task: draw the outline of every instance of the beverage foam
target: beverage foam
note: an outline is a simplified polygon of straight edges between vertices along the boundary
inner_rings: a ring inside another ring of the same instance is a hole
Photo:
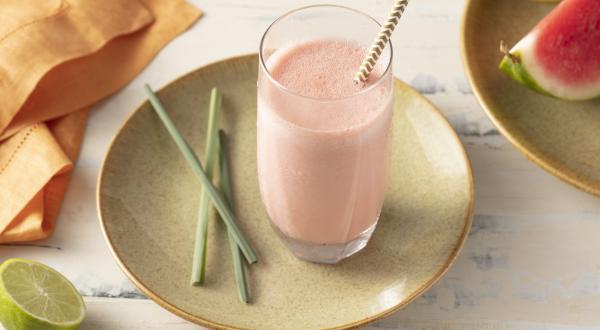
[[[345,130],[364,124],[381,112],[382,103],[387,103],[385,87],[374,86],[385,71],[389,58],[383,57],[377,63],[367,82],[356,84],[353,79],[365,56],[367,50],[356,42],[340,40],[318,40],[305,42],[295,42],[276,50],[266,61],[266,65],[272,78],[290,92],[296,95],[324,101],[318,109],[307,115],[302,98],[293,98],[278,90],[273,91],[266,96],[274,107],[279,116],[299,126],[316,130]],[[372,87],[380,90],[361,94],[361,92]]]

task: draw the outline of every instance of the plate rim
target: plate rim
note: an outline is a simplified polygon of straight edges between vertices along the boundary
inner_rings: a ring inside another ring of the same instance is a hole
[[[476,0],[466,0],[465,6],[461,17],[460,38],[460,48],[462,63],[470,86],[473,91],[478,103],[488,117],[503,136],[521,153],[528,159],[546,171],[562,181],[587,193],[600,197],[600,186],[596,186],[574,171],[561,165],[555,160],[543,153],[530,149],[526,140],[525,142],[518,138],[517,134],[513,134],[510,126],[506,127],[496,115],[492,107],[487,104],[479,87],[475,82],[473,70],[469,64],[466,44],[467,22],[469,14]]]
[[[404,308],[439,281],[454,263],[462,250],[468,237],[473,220],[475,200],[474,191],[474,181],[471,163],[464,146],[458,135],[447,119],[429,99],[417,92],[414,88],[394,77],[394,84],[399,83],[420,97],[428,104],[431,111],[451,133],[452,139],[458,144],[467,171],[469,202],[468,208],[463,228],[459,241],[443,266],[425,283],[402,302],[376,314],[360,320],[330,328],[331,330],[352,329],[372,323]],[[118,137],[133,117],[148,100],[143,100],[126,118],[112,137],[101,164],[96,185],[96,206],[101,232],[113,258],[127,277],[136,287],[157,304],[168,311],[190,322],[200,325],[218,329],[237,330],[242,328],[220,323],[191,314],[171,304],[154,292],[139,279],[121,259],[113,247],[113,242],[106,229],[105,222],[102,215],[102,209],[100,203],[101,188],[108,156]],[[196,71],[220,64],[223,62],[239,60],[252,57],[258,57],[258,52],[229,57],[207,63],[178,76],[156,90],[160,91],[170,86],[183,77]]]

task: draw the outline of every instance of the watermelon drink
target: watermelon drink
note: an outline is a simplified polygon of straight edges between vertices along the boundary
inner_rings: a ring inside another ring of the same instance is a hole
[[[259,181],[261,195],[273,227],[290,250],[299,258],[315,262],[334,263],[362,249],[373,233],[382,207],[386,188],[391,138],[392,100],[391,49],[386,49],[366,83],[355,84],[353,78],[363,59],[367,48],[379,26],[368,16],[346,8],[331,6],[313,6],[292,12],[277,20],[266,32],[261,45],[258,86],[257,153]],[[339,29],[314,29],[294,26],[320,26],[331,23],[331,19],[344,26]]]

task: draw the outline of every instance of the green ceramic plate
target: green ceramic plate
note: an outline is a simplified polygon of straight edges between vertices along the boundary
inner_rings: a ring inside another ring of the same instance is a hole
[[[500,39],[512,46],[531,30],[535,24],[554,8],[555,4],[543,3],[525,0],[469,0],[467,4],[463,20],[462,43],[463,58],[467,74],[476,95],[486,112],[502,133],[522,152],[530,159],[546,170],[565,181],[583,190],[600,196],[600,100],[581,102],[571,102],[559,100],[537,94],[516,83],[498,70],[498,65],[502,57],[499,48]]]
[[[367,249],[336,265],[321,265],[299,261],[288,252],[271,228],[259,196],[255,157],[257,55],[252,55],[219,62],[192,72],[163,88],[158,94],[177,125],[197,153],[202,154],[210,88],[216,85],[223,93],[222,127],[229,133],[236,209],[241,226],[259,253],[259,263],[248,268],[252,303],[246,306],[238,301],[229,251],[223,226],[217,221],[211,221],[206,285],[192,288],[189,284],[200,185],[149,105],[145,103],[129,118],[115,138],[104,162],[98,186],[98,204],[102,227],[110,249],[123,270],[139,289],[171,312],[198,324],[220,328],[290,329],[340,328],[355,327],[381,318],[403,307],[438,280],[457,256],[467,236],[473,213],[473,184],[469,162],[458,138],[443,116],[423,97],[400,81],[395,82],[394,137],[390,185],[379,225]]]

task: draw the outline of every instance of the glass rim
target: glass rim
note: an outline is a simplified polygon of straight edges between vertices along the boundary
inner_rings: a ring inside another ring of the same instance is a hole
[[[276,18],[267,28],[263,34],[259,46],[259,64],[266,74],[271,82],[278,88],[285,92],[298,97],[301,98],[324,102],[330,102],[347,100],[364,94],[374,89],[382,83],[390,72],[393,59],[393,48],[391,38],[388,42],[390,50],[390,56],[383,74],[374,82],[368,87],[350,95],[337,98],[321,98],[302,95],[288,88],[275,79],[271,74],[266,65],[263,54],[263,47],[266,37],[269,32],[277,23],[293,14],[307,9],[318,8],[336,8],[351,11],[369,19],[379,27],[382,25],[373,17],[359,10],[345,6],[329,4],[318,4],[300,7],[289,11]]]

